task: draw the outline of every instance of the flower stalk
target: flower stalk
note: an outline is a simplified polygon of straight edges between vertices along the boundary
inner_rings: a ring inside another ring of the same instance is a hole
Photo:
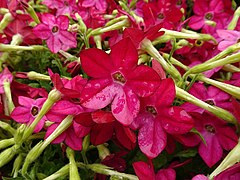
[[[228,154],[217,168],[210,174],[209,178],[210,180],[214,179],[214,177],[221,173],[223,171],[230,167],[236,163],[240,161],[240,141],[238,141],[238,143]]]
[[[72,180],[79,180],[81,179],[78,172],[78,168],[76,164],[76,162],[74,156],[74,151],[70,148],[68,146],[66,151],[69,161],[69,179]]]
[[[238,7],[234,13],[233,17],[230,23],[229,24],[227,29],[230,30],[234,30],[236,28],[240,15],[240,7]]]
[[[233,115],[227,111],[223,109],[216,106],[213,106],[208,104],[204,102],[192,95],[187,92],[176,86],[176,96],[181,99],[191,103],[200,107],[210,112],[220,118],[228,122],[233,124],[237,124],[237,121]]]

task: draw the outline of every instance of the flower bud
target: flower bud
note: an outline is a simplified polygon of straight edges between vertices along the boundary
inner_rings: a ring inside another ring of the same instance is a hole
[[[61,177],[61,178],[69,174],[69,166],[71,165],[68,164],[64,166],[63,167],[53,174],[43,179],[44,180],[50,180],[57,179]]]
[[[6,149],[4,148],[11,146],[9,145],[14,145],[15,143],[14,138],[9,138],[11,139],[4,139],[0,141],[0,150],[2,149]]]
[[[109,149],[104,146],[106,145],[100,144],[102,145],[98,145],[97,147],[99,155],[99,158],[102,160],[106,158],[106,157],[110,155],[110,153]]]
[[[0,33],[4,32],[3,31],[12,20],[14,19],[10,12],[9,12],[5,14],[2,19],[0,23]]]
[[[15,146],[13,146],[9,148],[4,150],[4,151],[0,153],[0,168],[6,164],[10,161],[11,161],[13,157],[17,154],[17,152],[15,148]]]
[[[13,166],[12,172],[13,178],[17,177],[18,175],[18,173],[22,165],[23,161],[23,155],[21,154],[19,154],[15,160]]]

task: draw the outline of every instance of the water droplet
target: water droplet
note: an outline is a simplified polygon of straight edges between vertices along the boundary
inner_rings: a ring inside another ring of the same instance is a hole
[[[98,89],[99,87],[100,89],[100,84],[98,83],[93,86]]]
[[[165,124],[164,127],[167,131],[169,128],[169,124]]]
[[[179,131],[179,127],[175,127],[174,129],[177,133]]]

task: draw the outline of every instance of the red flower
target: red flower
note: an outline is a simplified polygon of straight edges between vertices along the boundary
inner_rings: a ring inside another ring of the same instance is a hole
[[[125,125],[129,125],[137,115],[139,111],[140,105],[138,97],[145,97],[151,95],[157,88],[160,82],[160,78],[156,72],[150,67],[143,65],[137,65],[138,61],[138,56],[137,51],[131,40],[129,38],[125,38],[113,46],[109,55],[101,50],[92,48],[92,49],[83,50],[80,54],[81,63],[83,69],[88,76],[92,77],[83,90],[81,96],[81,102],[84,107],[95,109],[101,109],[110,104],[113,115],[118,121]]]
[[[154,158],[159,155],[166,146],[167,142],[167,133],[175,135],[176,134],[183,134],[188,132],[193,126],[193,121],[191,117],[182,109],[180,107],[172,106],[171,105],[175,97],[175,89],[174,82],[170,79],[164,79],[161,84],[157,91],[152,95],[146,98],[142,98],[141,105],[141,110],[139,114],[132,125],[132,126],[136,128],[140,128],[138,136],[138,143],[141,150],[146,155],[150,158]]]

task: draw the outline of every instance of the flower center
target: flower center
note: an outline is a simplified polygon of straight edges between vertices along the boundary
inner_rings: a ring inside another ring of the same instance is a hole
[[[59,29],[58,26],[54,26],[52,29],[52,33],[54,33],[58,32]]]
[[[149,112],[155,116],[157,115],[157,113],[156,109],[152,106],[146,106],[146,111]]]
[[[201,40],[196,40],[195,43],[196,47],[197,45],[198,47],[203,45],[203,41]]]
[[[206,131],[207,131],[214,134],[215,132],[215,128],[211,125],[205,125],[205,127]]]
[[[159,19],[164,19],[164,17],[165,17],[163,13],[160,13],[158,16]]]
[[[214,101],[212,100],[206,100],[205,102],[210,105],[215,105]]]
[[[205,19],[210,20],[214,19],[213,18],[213,14],[212,13],[208,13],[205,15]]]
[[[64,1],[64,5],[67,6],[69,6],[69,3],[66,1]]]
[[[178,0],[177,3],[178,6],[182,5],[182,0]]]
[[[123,84],[127,81],[126,80],[123,75],[119,72],[115,72],[112,76],[114,80]]]
[[[38,113],[38,108],[39,107],[33,106],[31,110],[31,114],[34,116],[36,116]]]

